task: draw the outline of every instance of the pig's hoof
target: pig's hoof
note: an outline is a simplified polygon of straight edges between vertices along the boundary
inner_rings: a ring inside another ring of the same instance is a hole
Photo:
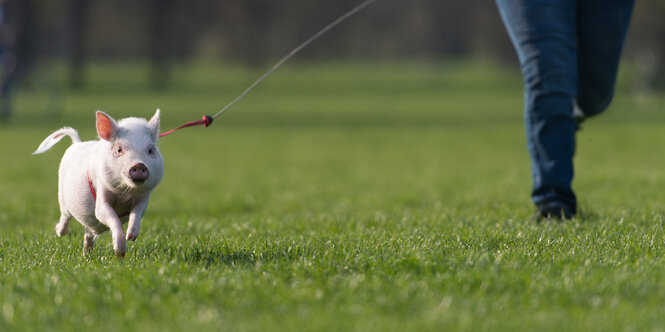
[[[136,241],[138,237],[138,232],[128,231],[127,235],[126,236],[126,240],[132,241]]]
[[[116,256],[120,258],[124,258],[125,256],[126,251],[127,247],[124,238],[121,238],[121,242],[116,245],[114,245],[114,249]]]
[[[56,232],[56,235],[60,237],[66,235],[68,232],[68,225],[64,225],[60,223],[58,223],[55,228]]]
[[[126,255],[125,254],[127,247],[125,238],[125,234],[121,232],[116,233],[118,234],[113,234],[113,246],[115,253],[117,257],[122,258]]]
[[[119,258],[124,258],[125,256],[125,251],[123,251],[115,250],[115,255]]]
[[[84,241],[83,256],[86,257],[92,252],[93,246],[93,245],[86,241],[85,243]]]

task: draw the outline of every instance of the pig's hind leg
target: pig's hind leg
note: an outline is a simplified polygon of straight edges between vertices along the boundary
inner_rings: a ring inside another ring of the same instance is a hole
[[[58,223],[55,228],[57,236],[63,236],[67,234],[69,228],[69,224],[72,218],[71,214],[68,213],[70,212],[65,211],[61,211],[61,214],[60,219]]]
[[[84,253],[83,251],[84,256],[85,256],[91,252],[94,246],[97,235],[90,229],[86,227],[84,238]]]

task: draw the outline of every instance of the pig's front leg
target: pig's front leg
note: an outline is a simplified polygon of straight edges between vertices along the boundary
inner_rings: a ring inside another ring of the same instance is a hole
[[[112,234],[113,244],[116,256],[123,258],[126,252],[126,244],[125,235],[123,230],[121,221],[117,214],[112,207],[112,205],[109,201],[109,196],[104,191],[100,190],[96,202],[95,211],[95,215],[98,220],[109,228]]]
[[[127,229],[126,240],[135,241],[138,237],[140,230],[140,225],[142,217],[148,205],[149,197],[146,197],[137,203],[132,209],[129,216],[128,228]]]

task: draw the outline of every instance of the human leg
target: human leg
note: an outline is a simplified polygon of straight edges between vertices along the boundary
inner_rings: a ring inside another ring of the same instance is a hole
[[[577,92],[577,40],[576,36],[577,8],[576,1],[568,0],[495,0],[519,58],[525,87],[525,121],[528,147],[531,158],[533,184],[532,199],[537,206],[542,207],[556,203],[565,204],[574,215],[577,208],[576,198],[571,187],[573,176],[573,157],[575,149],[575,124],[572,101]]]
[[[579,0],[578,5],[578,93],[576,97],[576,101],[585,117],[597,115],[606,109],[613,96],[620,56],[630,21],[635,0]]]

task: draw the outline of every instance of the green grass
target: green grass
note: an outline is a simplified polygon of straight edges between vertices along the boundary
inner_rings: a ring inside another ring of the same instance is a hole
[[[83,227],[74,221],[67,237],[57,238],[53,232],[58,216],[56,167],[67,144],[60,144],[43,156],[29,156],[43,138],[59,126],[77,126],[83,139],[94,138],[94,109],[102,109],[114,116],[150,116],[156,107],[162,108],[163,130],[217,111],[261,73],[232,66],[193,65],[177,69],[171,89],[155,93],[144,88],[144,69],[137,65],[99,65],[92,68],[90,87],[59,99],[65,109],[58,118],[44,111],[48,98],[38,85],[23,90],[17,97],[18,114],[13,123],[0,125],[0,331],[162,330],[237,331],[274,330],[388,331],[441,330],[661,330],[665,324],[665,154],[665,120],[663,96],[633,99],[628,84],[621,84],[613,107],[603,116],[586,123],[579,137],[575,187],[581,200],[583,217],[566,223],[530,223],[530,173],[523,135],[521,83],[515,69],[503,69],[477,63],[405,64],[289,64],[208,128],[186,129],[159,141],[167,167],[163,183],[155,190],[138,241],[129,245],[125,260],[115,259],[109,233],[100,237],[92,257],[82,258]]]

